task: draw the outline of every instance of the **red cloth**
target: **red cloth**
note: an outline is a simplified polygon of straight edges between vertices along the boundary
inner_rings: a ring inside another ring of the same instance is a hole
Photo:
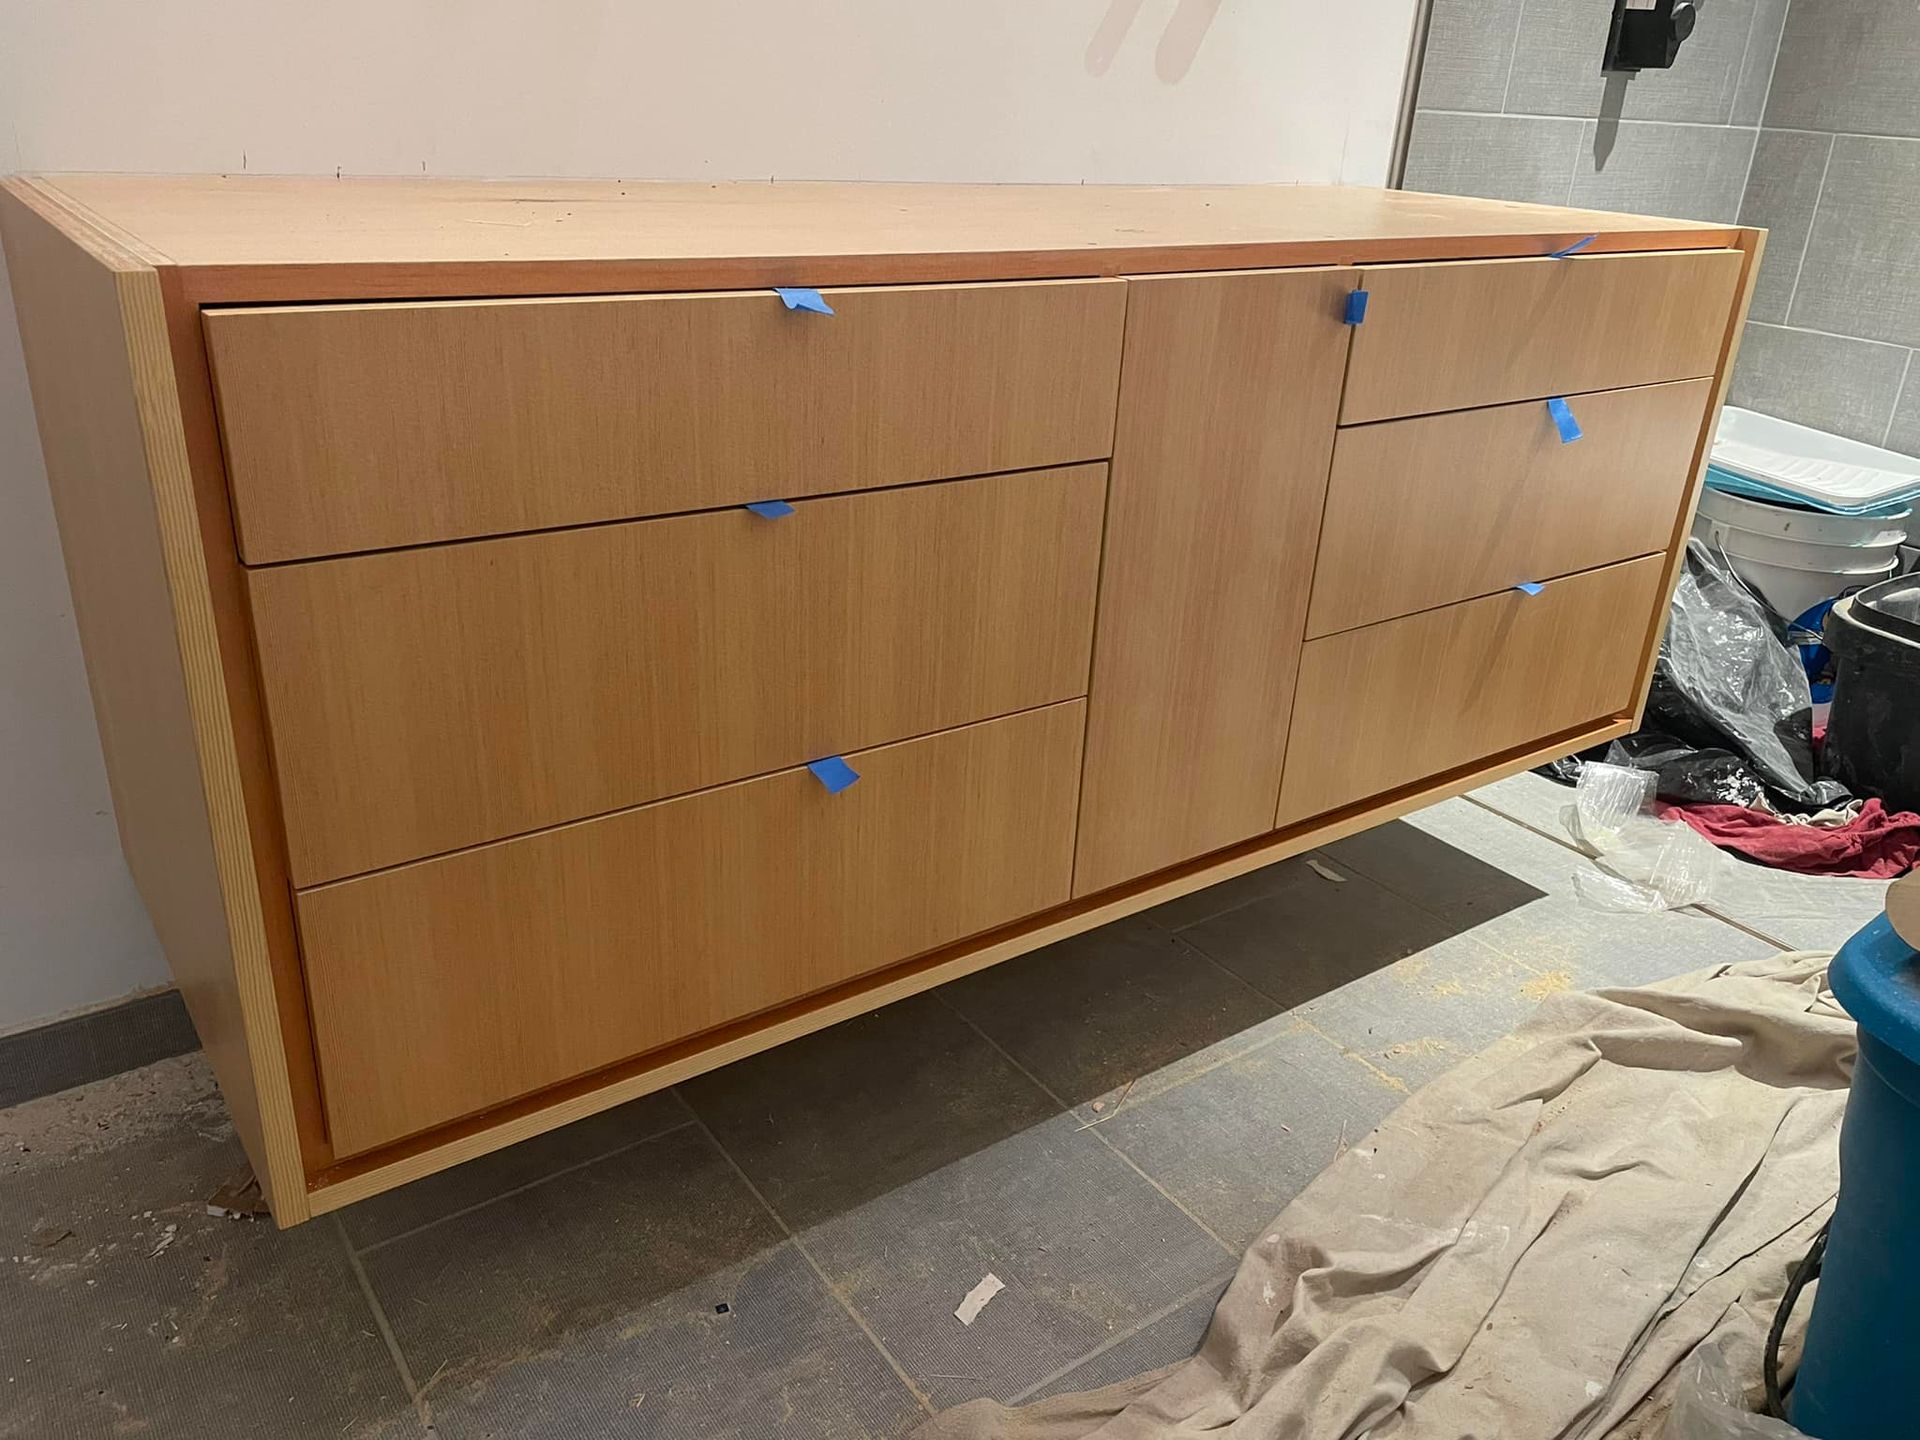
[[[1888,814],[1879,798],[1869,798],[1853,821],[1836,827],[1789,823],[1756,808],[1717,804],[1659,805],[1660,818],[1682,820],[1721,848],[1731,850],[1772,867],[1814,874],[1893,878],[1920,863],[1920,815],[1909,813]]]

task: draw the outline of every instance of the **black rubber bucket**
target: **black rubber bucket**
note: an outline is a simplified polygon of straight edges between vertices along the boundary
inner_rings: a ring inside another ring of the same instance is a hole
[[[1826,618],[1825,639],[1835,662],[1832,706],[1821,763],[1822,772],[1841,781],[1858,796],[1880,796],[1890,811],[1920,811],[1920,574],[1910,574],[1872,585],[1837,603]]]

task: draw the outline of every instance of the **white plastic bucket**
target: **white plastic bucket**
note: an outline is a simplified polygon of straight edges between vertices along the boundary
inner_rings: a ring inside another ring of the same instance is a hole
[[[1920,547],[1910,546],[1902,546],[1900,550],[1901,563],[1899,573],[1903,574],[1920,571]]]
[[[1794,508],[1706,489],[1700,497],[1699,515],[1755,535],[1822,546],[1855,547],[1897,546],[1908,540],[1910,510],[1883,516],[1846,516]],[[1779,563],[1794,563],[1782,555]]]
[[[1727,558],[1733,569],[1783,619],[1791,621],[1822,601],[1844,595],[1896,574],[1897,559],[1876,570],[1865,572],[1833,572],[1772,564],[1728,553]]]
[[[1880,543],[1833,544],[1790,538],[1748,529],[1703,514],[1696,517],[1692,532],[1711,546],[1732,556],[1776,565],[1842,574],[1879,570],[1896,560],[1906,534],[1898,529]]]
[[[1897,573],[1903,543],[1908,539],[1907,512],[1882,516],[1850,516],[1821,513],[1708,490],[1703,493],[1691,533],[1726,556],[1731,565],[1781,617],[1791,620],[1816,604]]]

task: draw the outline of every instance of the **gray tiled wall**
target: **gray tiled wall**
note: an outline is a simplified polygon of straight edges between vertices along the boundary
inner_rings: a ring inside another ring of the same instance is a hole
[[[1673,70],[1610,78],[1599,70],[1611,0],[1435,0],[1403,184],[1408,188],[1753,224],[1771,232],[1730,399],[1740,405],[1920,454],[1920,376],[1908,376],[1920,337],[1920,5],[1913,0],[1700,0],[1699,25]]]
[[[1404,184],[1415,188],[1722,221],[1736,220],[1789,0],[1701,0],[1700,23],[1673,70],[1609,76],[1599,68],[1611,14],[1611,0],[1434,0]]]

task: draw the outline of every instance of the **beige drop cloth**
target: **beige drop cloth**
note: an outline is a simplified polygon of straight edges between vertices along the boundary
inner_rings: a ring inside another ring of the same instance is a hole
[[[1194,1359],[1111,1387],[1015,1410],[978,1400],[928,1421],[917,1440],[1128,1440],[1205,1434],[1243,1440],[1514,1440],[1658,1434],[1677,1363],[1709,1337],[1721,1341],[1737,1375],[1758,1377],[1760,1347],[1788,1274],[1827,1215],[1837,1186],[1837,1140],[1855,1048],[1853,1026],[1823,987],[1828,954],[1805,953],[1755,961],[1642,989],[1555,996],[1519,1031],[1425,1088],[1315,1180],[1249,1249]]]

